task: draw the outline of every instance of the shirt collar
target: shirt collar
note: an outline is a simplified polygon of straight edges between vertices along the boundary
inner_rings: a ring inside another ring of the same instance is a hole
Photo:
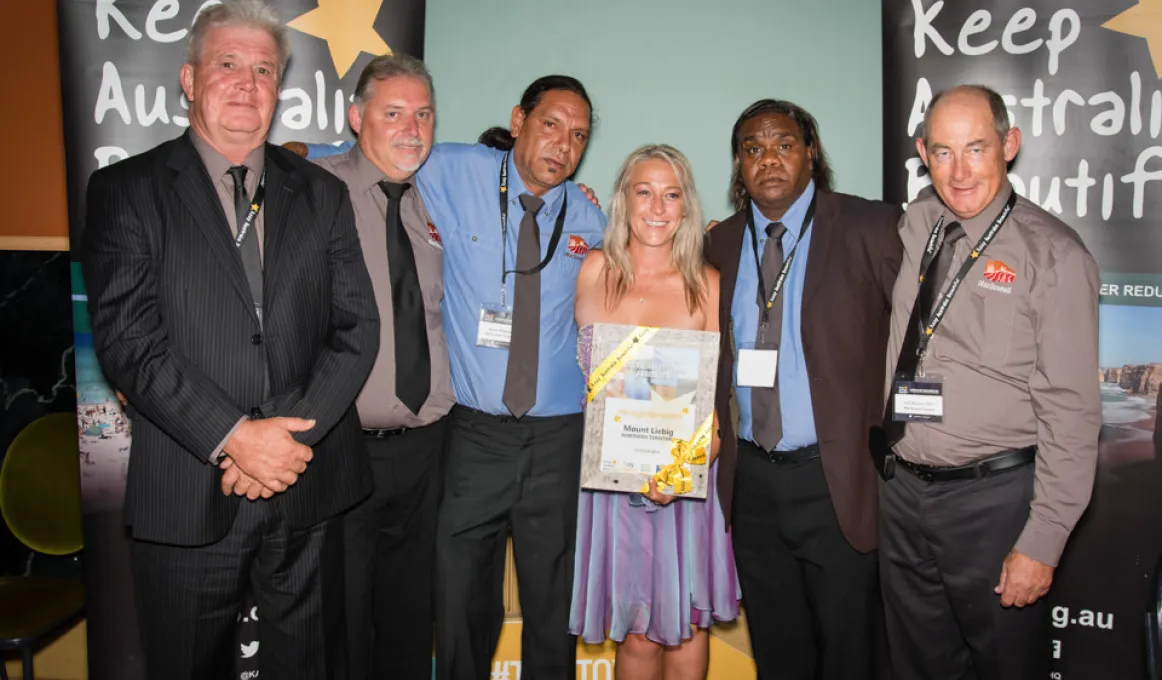
[[[966,220],[960,220],[946,205],[943,213],[946,226],[953,221],[960,221],[966,235],[974,244],[980,240],[993,221],[1000,213],[1013,191],[1011,184],[1007,180],[998,193],[986,208],[973,218]]]
[[[513,156],[511,152],[507,154],[508,176],[508,197],[510,208],[514,205],[520,206],[519,197],[527,190],[516,168]],[[566,191],[566,181],[548,191],[540,197],[545,201],[541,211],[541,215],[550,217],[556,215]],[[499,175],[497,179],[499,187]]]
[[[815,195],[815,184],[813,178],[802,193],[791,205],[780,220],[786,228],[792,244],[798,241],[806,214],[808,208]],[[762,213],[752,199],[751,208],[754,216],[756,233],[761,240],[766,238],[766,228],[772,221]]]
[[[374,189],[381,192],[378,183],[384,180],[392,181],[362,151],[357,142],[351,149],[349,157],[355,172],[353,185],[360,192],[366,192]],[[414,175],[404,181],[414,186]]]
[[[205,140],[192,129],[190,129],[191,140],[209,175],[214,183],[222,181],[233,164],[227,158],[217,151]],[[265,143],[251,151],[243,161],[248,170],[246,181],[246,186],[256,186],[264,170],[265,150]],[[232,180],[227,184],[232,188]]]

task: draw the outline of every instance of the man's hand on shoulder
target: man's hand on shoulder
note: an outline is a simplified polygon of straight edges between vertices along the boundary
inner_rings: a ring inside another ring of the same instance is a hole
[[[315,425],[315,421],[296,418],[279,417],[261,420],[247,420],[239,426],[223,449],[239,470],[273,492],[281,492],[297,482],[298,476],[304,472],[313,456],[312,450],[294,439],[291,433],[309,430]]]
[[[717,225],[719,224],[719,220],[710,220],[705,229],[705,231],[709,232],[711,230]]]
[[[600,210],[601,206],[594,191],[587,185],[578,183],[577,186],[591,203]]]
[[[1004,607],[1015,606],[1019,608],[1033,604],[1048,592],[1053,580],[1054,568],[1016,551],[1012,549],[1003,563],[999,582],[994,591],[1000,598],[1000,604]]]
[[[308,158],[309,150],[305,143],[296,141],[290,141],[282,144],[282,147],[303,158]]]

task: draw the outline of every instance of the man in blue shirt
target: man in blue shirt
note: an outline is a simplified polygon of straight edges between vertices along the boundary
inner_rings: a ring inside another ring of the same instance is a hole
[[[711,229],[706,258],[721,271],[721,327],[733,326],[733,346],[725,333],[719,381],[733,381],[739,412],[737,447],[726,424],[721,435],[719,498],[732,522],[732,538],[759,678],[866,680],[875,676],[873,640],[882,639],[875,551],[877,538],[877,481],[867,445],[868,425],[880,422],[883,406],[883,375],[891,294],[901,256],[898,207],[832,192],[832,176],[813,116],[790,102],[763,99],[742,112],[730,137],[734,168],[731,192],[738,212]],[[721,414],[731,407],[724,394],[717,407]]]
[[[522,678],[571,678],[575,673],[575,639],[567,634],[574,561],[575,527],[583,430],[584,379],[577,362],[577,331],[574,319],[575,282],[586,252],[600,245],[607,219],[570,178],[586,149],[592,118],[590,99],[581,83],[567,76],[547,76],[532,83],[512,112],[511,130],[491,129],[481,137],[489,144],[438,144],[415,179],[432,219],[431,236],[443,246],[444,297],[442,311],[457,405],[451,411],[445,489],[437,530],[436,672],[441,680],[487,678],[504,614],[502,596],[506,542],[512,535],[522,607]],[[312,144],[313,156],[323,150]]]

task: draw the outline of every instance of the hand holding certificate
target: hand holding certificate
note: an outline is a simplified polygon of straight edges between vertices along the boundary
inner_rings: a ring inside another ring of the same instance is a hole
[[[581,477],[582,489],[648,493],[649,479],[654,478],[660,492],[702,499],[707,496],[707,473],[714,422],[714,397],[717,373],[719,333],[609,324],[595,324],[586,364],[590,366]]]

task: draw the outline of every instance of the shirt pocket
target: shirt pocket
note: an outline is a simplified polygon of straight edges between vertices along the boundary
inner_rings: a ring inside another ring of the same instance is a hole
[[[971,291],[974,298],[979,300],[980,326],[983,330],[980,352],[981,362],[986,367],[1002,369],[1008,361],[1014,338],[1014,331],[1017,301],[1012,292],[1007,292],[975,288]]]

